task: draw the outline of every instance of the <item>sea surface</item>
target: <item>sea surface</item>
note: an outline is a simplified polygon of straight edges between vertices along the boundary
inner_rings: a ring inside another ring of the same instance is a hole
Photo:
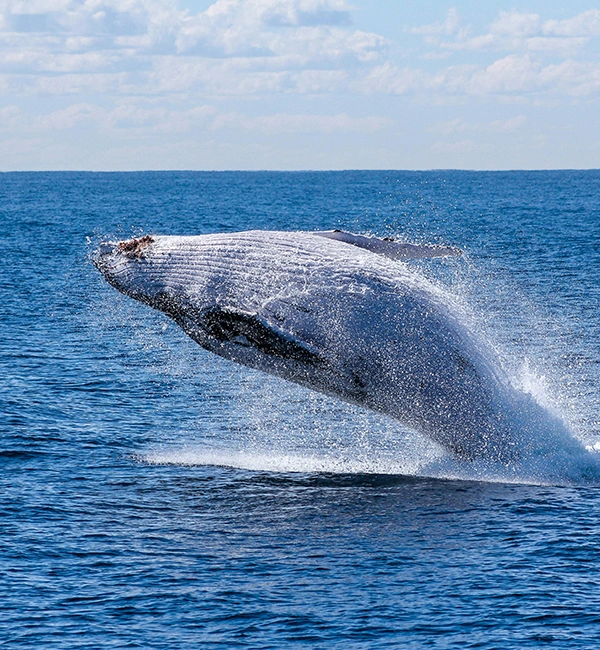
[[[486,172],[448,171],[352,171],[324,173],[167,172],[129,173],[0,173],[0,646],[10,648],[361,648],[596,649],[600,643],[600,345],[600,171]],[[167,317],[117,293],[89,261],[99,242],[144,234],[196,234],[253,229],[310,230],[334,228],[422,243],[441,243],[461,247],[463,257],[410,262],[449,295],[470,329],[494,348],[510,379],[560,417],[588,450],[580,459],[566,459],[557,448],[527,466],[462,462],[395,422],[223,360],[199,348]]]

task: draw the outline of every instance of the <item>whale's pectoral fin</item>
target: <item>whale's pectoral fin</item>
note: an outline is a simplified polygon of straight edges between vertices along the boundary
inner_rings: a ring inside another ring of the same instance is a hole
[[[419,245],[396,241],[391,238],[384,238],[370,237],[349,233],[339,230],[331,231],[318,231],[311,234],[353,245],[395,260],[400,260],[463,255],[459,248],[438,245]]]
[[[300,362],[313,364],[321,361],[320,357],[315,353],[286,333],[271,325],[265,320],[253,313],[246,312],[235,308],[215,306],[203,311],[201,315],[202,327],[212,336],[222,342],[230,342],[245,346],[251,346],[268,355]]]

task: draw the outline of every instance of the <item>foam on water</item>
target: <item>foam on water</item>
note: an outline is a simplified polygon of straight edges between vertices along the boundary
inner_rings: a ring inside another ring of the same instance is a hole
[[[319,451],[309,455],[282,454],[266,451],[255,452],[241,450],[233,451],[217,450],[200,447],[183,447],[185,448],[150,452],[139,457],[142,461],[154,464],[170,464],[188,466],[220,466],[254,471],[284,473],[313,473],[360,474],[420,475],[420,463],[405,461],[392,462],[375,458],[370,459],[337,457],[332,455],[319,455]]]
[[[308,455],[297,455],[265,451],[237,450],[217,450],[200,446],[186,446],[182,448],[156,450],[137,456],[140,461],[152,464],[165,464],[187,466],[216,466],[263,472],[284,473],[378,474],[413,476],[455,480],[543,485],[600,485],[600,450],[586,451],[578,456],[559,453],[508,465],[481,461],[463,462],[446,454],[436,458],[416,455],[412,458],[352,458],[332,455],[317,451]]]

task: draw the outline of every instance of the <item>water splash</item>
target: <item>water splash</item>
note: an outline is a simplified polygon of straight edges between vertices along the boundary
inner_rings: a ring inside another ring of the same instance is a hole
[[[587,485],[600,486],[600,446],[594,450],[576,455],[558,453],[552,456],[544,456],[509,465],[480,461],[463,462],[447,454],[429,450],[429,454],[413,453],[412,457],[385,458],[330,454],[325,451],[315,451],[304,455],[264,450],[231,450],[187,445],[180,448],[154,450],[137,456],[138,460],[150,464],[192,466],[214,466],[273,473],[286,473],[369,474],[413,476],[468,481],[511,483],[539,485]]]
[[[562,421],[554,420],[558,429],[550,432],[545,445],[539,441],[521,460],[509,463],[483,461],[462,461],[425,437],[406,429],[391,419],[337,401],[259,373],[240,369],[242,377],[240,393],[229,404],[228,418],[236,425],[227,430],[219,441],[201,426],[178,442],[150,449],[137,457],[141,462],[190,466],[216,466],[271,473],[315,473],[401,475],[470,481],[518,483],[541,485],[600,485],[600,447],[586,449],[571,436],[566,437]],[[532,373],[530,379],[534,386],[542,386]]]

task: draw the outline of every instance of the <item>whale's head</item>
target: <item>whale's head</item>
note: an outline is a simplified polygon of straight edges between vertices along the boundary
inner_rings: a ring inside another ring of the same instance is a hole
[[[207,305],[202,305],[202,274],[191,284],[187,275],[190,270],[186,250],[182,250],[181,237],[145,235],[140,237],[116,242],[103,242],[96,251],[92,259],[95,266],[112,286],[122,293],[165,313],[176,320],[184,313],[189,302],[190,293],[194,294],[196,306],[206,307],[211,301],[207,298]]]
[[[157,273],[156,264],[152,254],[152,249],[156,246],[157,238],[149,234],[138,238],[115,242],[103,242],[96,251],[93,257],[93,263],[111,285],[124,294],[153,306],[155,302],[159,299],[165,288],[160,274]]]
[[[252,258],[249,262],[244,257],[253,246],[246,247],[240,238],[207,234],[189,237],[148,235],[124,241],[102,243],[93,255],[93,263],[108,282],[120,292],[166,314],[200,345],[216,353],[244,364],[264,368],[265,363],[273,373],[277,362],[283,366],[307,364],[313,366],[321,362],[313,350],[257,313],[262,300],[260,290],[266,283],[265,267]],[[280,318],[286,306],[283,302],[279,308]],[[308,311],[303,306],[301,314]]]

